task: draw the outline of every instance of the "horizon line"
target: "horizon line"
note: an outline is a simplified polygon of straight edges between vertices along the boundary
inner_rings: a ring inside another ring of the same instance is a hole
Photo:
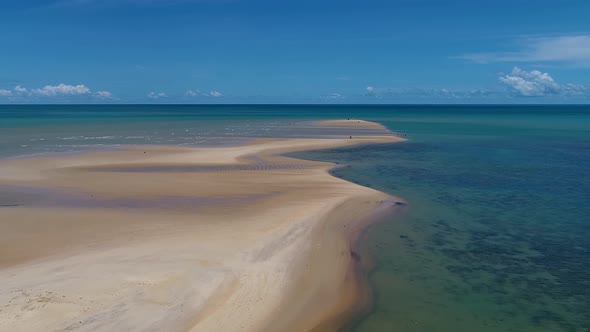
[[[590,106],[590,103],[387,103],[379,104],[371,103],[367,104],[363,103],[352,103],[348,104],[338,103],[253,103],[196,103],[192,104],[188,103],[0,103],[0,107],[7,106],[327,106],[331,107],[336,106],[371,106],[376,107],[399,106]]]

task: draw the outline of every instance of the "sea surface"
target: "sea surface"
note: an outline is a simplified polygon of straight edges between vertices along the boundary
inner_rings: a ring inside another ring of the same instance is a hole
[[[462,331],[590,331],[590,106],[241,106],[110,106],[0,106],[0,158],[11,158],[51,153],[73,153],[90,149],[111,149],[123,144],[228,145],[259,137],[314,137],[324,133],[306,127],[310,120],[353,117],[380,122],[392,130],[407,134],[408,142],[297,153],[298,157],[338,162],[347,166],[332,171],[336,176],[405,198],[410,207],[404,215],[372,226],[361,243],[365,257],[372,262],[368,275],[373,295],[372,305],[367,311],[351,320],[345,330],[366,332],[389,331],[411,332]]]

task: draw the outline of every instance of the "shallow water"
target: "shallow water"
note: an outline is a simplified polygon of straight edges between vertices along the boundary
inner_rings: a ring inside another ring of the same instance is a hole
[[[304,158],[334,161],[351,166],[334,169],[334,175],[405,198],[411,204],[405,216],[372,227],[363,245],[375,264],[368,277],[374,292],[374,304],[369,313],[351,322],[351,331],[590,331],[590,203],[590,106],[349,106],[345,107],[285,106],[0,106],[0,156],[8,157],[32,153],[92,149],[119,144],[235,144],[252,137],[296,137],[302,134],[312,136],[326,133],[303,129],[311,119],[357,117],[380,122],[392,130],[408,133],[409,142],[302,153],[296,154]]]
[[[331,160],[350,165],[334,170],[334,174],[357,183],[404,197],[412,206],[402,219],[379,224],[370,229],[364,245],[376,264],[369,274],[375,296],[372,311],[352,323],[351,331],[590,331],[590,206],[585,202],[590,195],[590,108],[569,113],[556,109],[506,114],[501,108],[496,114],[467,113],[459,114],[442,110],[438,113],[400,114],[379,118],[389,128],[408,132],[412,139],[404,143],[342,149],[298,154],[310,159]]]
[[[337,108],[324,107],[266,106],[220,106],[148,105],[0,105],[0,158],[10,158],[59,152],[68,153],[89,150],[112,149],[122,145],[140,145],[147,144],[201,146],[220,146],[241,144],[252,138],[277,137],[289,138],[296,137],[322,137],[327,135],[346,136],[357,134],[372,134],[375,130],[317,128],[310,126],[309,121],[314,119],[339,118],[345,117],[348,112]]]

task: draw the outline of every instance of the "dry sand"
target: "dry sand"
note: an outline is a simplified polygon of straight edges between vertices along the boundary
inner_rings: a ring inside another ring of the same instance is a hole
[[[122,151],[85,153],[72,156],[0,161],[0,331],[309,331],[334,318],[351,307],[358,298],[350,242],[371,217],[394,208],[394,197],[335,178],[326,172],[333,164],[300,160],[279,155],[287,152],[368,143],[396,142],[402,139],[385,134],[374,136],[316,139],[261,139],[239,147],[193,148],[153,146],[133,146]],[[344,121],[321,122],[317,125],[382,129],[376,123]]]

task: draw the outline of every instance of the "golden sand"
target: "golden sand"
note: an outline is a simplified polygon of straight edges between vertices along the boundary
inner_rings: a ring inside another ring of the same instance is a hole
[[[309,331],[334,319],[351,307],[357,299],[350,242],[371,216],[393,207],[391,196],[328,175],[333,164],[301,160],[280,155],[288,152],[369,143],[395,142],[402,139],[385,135],[314,139],[261,139],[239,147],[197,148],[151,146],[133,146],[121,151],[84,153],[72,156],[0,161],[0,235],[0,330],[9,331]],[[382,128],[377,124],[344,120],[318,123],[322,126],[354,126],[360,128]]]

